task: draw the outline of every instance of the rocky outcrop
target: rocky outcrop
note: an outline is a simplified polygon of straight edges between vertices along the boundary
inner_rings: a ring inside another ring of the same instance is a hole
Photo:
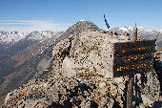
[[[13,107],[17,106],[19,108],[23,107],[28,108],[33,108],[37,107],[42,108],[46,107],[65,108],[75,108],[79,107],[84,108],[124,108],[126,101],[125,101],[127,86],[127,76],[115,78],[112,77],[112,42],[120,42],[131,41],[128,34],[118,34],[110,31],[108,32],[100,29],[92,23],[85,21],[81,21],[76,24],[70,28],[63,34],[64,38],[60,39],[53,45],[52,50],[53,58],[51,66],[51,70],[42,75],[38,78],[30,81],[19,88],[11,92],[7,96],[3,107]],[[158,101],[160,97],[160,87],[156,72],[152,70],[152,72],[137,74],[134,79],[134,87],[133,106],[139,108],[152,107],[155,101]]]

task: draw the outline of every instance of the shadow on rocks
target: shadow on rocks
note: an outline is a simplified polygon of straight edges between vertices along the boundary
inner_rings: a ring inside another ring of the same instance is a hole
[[[154,103],[153,108],[162,108],[162,101],[157,101],[155,102]]]
[[[72,108],[72,104],[69,102],[65,102],[64,105],[63,105],[58,102],[53,102],[52,104],[47,107],[48,108]]]

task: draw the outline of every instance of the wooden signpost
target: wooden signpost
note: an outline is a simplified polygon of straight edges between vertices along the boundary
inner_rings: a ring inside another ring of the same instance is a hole
[[[126,102],[127,100],[126,107],[127,108],[132,108],[132,102],[133,90],[134,76],[136,73],[147,72],[152,70],[153,68],[153,64],[154,62],[153,57],[155,50],[155,40],[148,40],[136,41],[137,39],[137,29],[136,27],[136,31],[132,42],[118,43],[114,43],[114,63],[113,67],[114,77],[118,77],[128,75],[128,80],[127,93],[127,97]]]
[[[114,65],[113,67],[114,77],[117,77],[127,75],[134,75],[136,73],[147,72],[153,69],[153,57],[155,50],[155,40],[144,40],[142,41],[129,42],[121,43],[115,43],[114,46]]]

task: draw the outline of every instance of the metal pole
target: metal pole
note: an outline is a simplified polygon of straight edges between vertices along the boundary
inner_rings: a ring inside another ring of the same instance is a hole
[[[126,98],[127,103],[126,104],[126,108],[132,108],[132,104],[133,90],[134,76],[134,74],[132,74],[128,76],[128,84],[127,88],[128,86],[127,91],[126,95],[128,96],[126,96],[127,100]],[[135,31],[133,37],[133,39],[131,40],[136,41],[137,39],[137,28],[135,23]]]

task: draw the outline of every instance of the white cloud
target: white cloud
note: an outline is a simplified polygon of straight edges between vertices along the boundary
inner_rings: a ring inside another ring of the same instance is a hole
[[[22,32],[30,32],[34,30],[40,31],[44,30],[59,31],[63,31],[67,29],[70,25],[71,24],[64,24],[58,23],[52,20],[0,20],[0,30],[11,31],[16,30]]]

